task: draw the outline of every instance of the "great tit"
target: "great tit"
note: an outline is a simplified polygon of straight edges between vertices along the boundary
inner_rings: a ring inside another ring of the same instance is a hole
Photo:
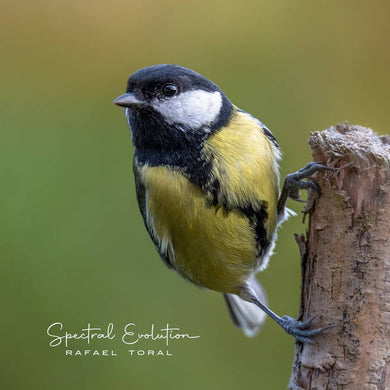
[[[268,128],[256,118],[232,104],[218,86],[198,73],[180,66],[163,64],[146,67],[133,74],[128,80],[126,93],[115,99],[114,103],[125,108],[135,150],[133,164],[137,199],[146,228],[164,263],[193,284],[222,293],[234,323],[250,337],[258,332],[267,314],[299,341],[308,342],[325,328],[309,329],[312,320],[299,321],[287,316],[280,317],[268,308],[265,292],[254,275],[266,268],[275,244],[277,227],[289,214],[285,205],[288,197],[297,198],[301,188],[318,188],[313,180],[301,181],[323,166],[312,162],[298,172],[288,175],[280,193],[279,188],[279,164],[281,153],[277,140]]]

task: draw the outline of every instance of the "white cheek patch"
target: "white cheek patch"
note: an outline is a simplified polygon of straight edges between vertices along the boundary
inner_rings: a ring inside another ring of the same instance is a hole
[[[209,92],[202,90],[195,90],[185,92],[166,100],[161,101],[156,99],[152,104],[154,109],[162,115],[169,124],[174,124],[183,125],[184,128],[196,129],[202,126],[207,126],[216,120],[222,105],[222,97],[219,91]]]

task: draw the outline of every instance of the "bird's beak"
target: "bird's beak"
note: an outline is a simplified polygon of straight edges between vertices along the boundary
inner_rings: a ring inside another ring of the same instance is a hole
[[[139,99],[132,93],[126,93],[122,95],[121,95],[114,100],[113,103],[119,106],[126,107],[130,107],[136,105],[140,105],[144,103],[143,101]]]

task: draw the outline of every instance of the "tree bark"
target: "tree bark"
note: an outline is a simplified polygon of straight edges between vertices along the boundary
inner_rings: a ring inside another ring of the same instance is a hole
[[[314,318],[312,327],[333,326],[314,338],[315,344],[297,343],[289,389],[326,389],[381,390],[390,389],[390,136],[377,136],[371,129],[345,124],[319,132],[313,132],[309,140],[314,160],[337,169],[333,172],[316,173],[315,179],[321,190],[321,195],[316,197],[313,193],[309,194],[309,227],[306,235],[296,236],[301,253],[302,267],[302,286],[300,319]]]

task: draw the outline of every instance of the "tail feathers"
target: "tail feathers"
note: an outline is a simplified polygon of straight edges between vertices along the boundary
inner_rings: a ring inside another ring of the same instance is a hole
[[[244,300],[233,294],[225,293],[224,296],[230,314],[233,322],[236,326],[242,329],[246,336],[251,337],[255,336],[260,330],[267,316],[262,310],[253,303]],[[259,300],[267,306],[267,300],[264,289],[262,287],[255,277],[252,277],[248,282],[250,286],[255,292]]]

